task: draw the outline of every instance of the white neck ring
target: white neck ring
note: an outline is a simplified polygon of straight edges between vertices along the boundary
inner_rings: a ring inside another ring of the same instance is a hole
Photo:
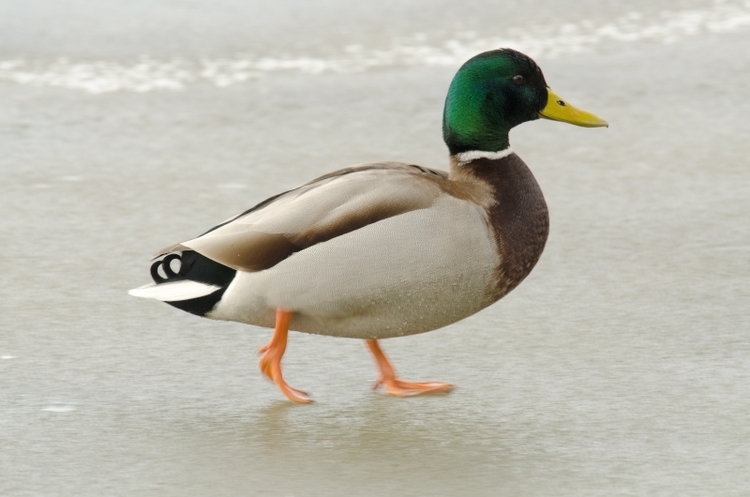
[[[462,152],[455,155],[455,157],[459,165],[464,165],[474,160],[481,159],[497,160],[508,156],[515,152],[509,147],[501,151],[492,152],[490,151],[478,151],[478,150]]]

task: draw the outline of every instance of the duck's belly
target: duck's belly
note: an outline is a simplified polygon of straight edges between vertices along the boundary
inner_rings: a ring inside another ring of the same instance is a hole
[[[294,312],[290,325],[292,330],[325,335],[358,338],[383,338],[415,334],[440,328],[473,314],[497,300],[496,275],[500,261],[482,209],[470,203],[451,198],[437,202],[432,208],[396,216],[298,252],[270,269],[259,272],[239,272],[216,307],[207,317],[273,327],[276,308]]]

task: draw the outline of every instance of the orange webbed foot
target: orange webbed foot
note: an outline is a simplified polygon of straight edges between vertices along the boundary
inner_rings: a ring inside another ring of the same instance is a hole
[[[453,385],[447,383],[437,382],[410,382],[398,380],[390,363],[380,348],[377,340],[366,340],[367,344],[375,359],[377,365],[380,371],[380,377],[372,389],[377,389],[382,385],[388,393],[395,396],[404,397],[424,394],[447,393],[454,389]]]
[[[258,354],[262,354],[259,363],[260,370],[263,374],[274,382],[280,390],[289,400],[299,403],[309,403],[313,401],[306,392],[293,388],[284,381],[281,368],[281,360],[286,349],[289,323],[292,313],[278,309],[276,313],[276,325],[273,337],[269,343],[258,350]]]
[[[374,391],[382,385],[389,394],[401,397],[413,396],[422,394],[447,393],[455,388],[452,384],[437,382],[409,382],[403,381],[393,378],[380,378],[373,387]]]

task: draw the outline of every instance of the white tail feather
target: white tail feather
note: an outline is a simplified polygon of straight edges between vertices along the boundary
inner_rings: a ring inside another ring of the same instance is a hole
[[[187,300],[206,296],[221,288],[220,286],[212,285],[207,284],[190,280],[182,280],[178,281],[157,284],[153,283],[142,286],[128,291],[130,295],[138,297],[155,299],[166,302]]]

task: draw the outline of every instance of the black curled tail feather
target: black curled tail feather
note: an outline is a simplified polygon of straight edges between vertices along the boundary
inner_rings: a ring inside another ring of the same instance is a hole
[[[192,250],[187,250],[177,253],[170,253],[161,258],[154,261],[150,269],[152,278],[156,284],[186,280],[190,280],[221,287],[211,294],[193,299],[167,302],[169,304],[180,309],[200,316],[204,316],[213,309],[221,299],[225,291],[236,275],[236,270],[218,263]],[[179,261],[178,267],[176,267],[175,261]]]
[[[170,264],[174,261],[180,261],[180,266],[179,271],[183,273],[183,265],[182,261],[183,259],[181,254],[172,253],[161,259],[155,261],[152,265],[150,270],[152,278],[156,284],[171,281],[176,281],[181,279],[185,279],[184,277],[180,278],[178,273],[175,273]],[[164,277],[160,272],[160,269],[164,273]]]

